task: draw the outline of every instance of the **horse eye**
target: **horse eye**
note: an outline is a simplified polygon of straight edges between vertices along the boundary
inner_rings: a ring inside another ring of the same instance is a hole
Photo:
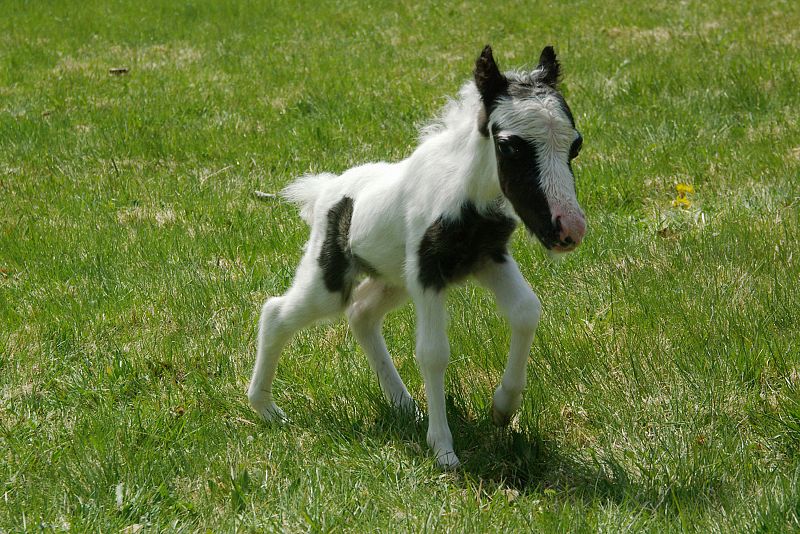
[[[582,147],[582,143],[583,139],[579,134],[578,136],[572,144],[570,148],[569,159],[572,160],[578,156]]]
[[[496,143],[498,151],[505,157],[511,157],[517,154],[518,148],[513,138],[498,138]]]

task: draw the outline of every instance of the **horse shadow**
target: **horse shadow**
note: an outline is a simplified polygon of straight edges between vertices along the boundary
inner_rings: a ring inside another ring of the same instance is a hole
[[[680,507],[674,498],[666,498],[662,488],[640,483],[623,463],[612,457],[578,450],[566,445],[534,428],[527,431],[514,428],[497,428],[488,415],[476,417],[457,400],[447,396],[447,412],[454,438],[454,446],[462,462],[461,466],[452,473],[451,483],[474,487],[481,487],[488,492],[495,490],[511,490],[514,496],[535,496],[543,494],[556,494],[562,499],[581,502],[589,506],[599,503],[632,505],[639,509],[660,510],[670,516],[680,516]],[[419,420],[410,415],[400,414],[387,404],[378,409],[377,417],[363,423],[358,432],[362,437],[364,432],[377,441],[398,442],[405,444],[410,458],[415,461],[421,458],[433,462],[425,441],[427,419]],[[690,487],[676,483],[670,490],[672,496],[701,508],[711,504],[717,499],[711,494],[723,488],[713,490],[701,485]]]
[[[476,417],[452,398],[447,396],[447,411],[456,450],[462,462],[460,467],[453,474],[453,480],[472,478],[482,483],[485,488],[496,486],[514,490],[523,495],[548,490],[575,492],[582,487],[591,489],[591,498],[600,497],[616,500],[622,498],[623,489],[620,485],[629,483],[622,470],[613,470],[610,475],[605,468],[591,466],[561,451],[557,443],[537,431],[525,431],[514,428],[497,428],[488,417]],[[426,443],[427,419],[418,420],[408,414],[400,414],[387,405],[380,410],[365,430],[376,440],[398,441],[407,444],[409,456],[421,454],[432,461]],[[624,484],[619,478],[625,478]]]
[[[466,487],[480,487],[487,493],[510,490],[515,497],[536,496],[543,494],[557,495],[561,499],[593,506],[598,503],[619,504],[654,511],[658,510],[670,516],[680,516],[680,502],[699,508],[711,506],[724,495],[726,489],[721,482],[710,487],[701,483],[686,486],[686,482],[670,484],[668,496],[658,484],[643,483],[623,462],[604,452],[594,453],[576,449],[543,432],[534,425],[526,429],[512,427],[498,428],[492,423],[488,414],[478,415],[467,397],[458,393],[447,397],[447,413],[454,439],[454,446],[462,462],[460,467],[449,474],[449,483]],[[356,442],[391,443],[404,451],[411,463],[434,462],[426,443],[427,418],[399,412],[381,398],[369,415],[346,404],[325,403],[325,409],[311,409],[292,423],[302,427],[319,429],[323,432],[336,428],[334,439]]]

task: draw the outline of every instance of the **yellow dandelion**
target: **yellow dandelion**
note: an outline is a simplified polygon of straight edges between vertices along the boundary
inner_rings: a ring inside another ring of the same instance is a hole
[[[694,188],[691,184],[681,183],[677,183],[675,187],[677,194],[676,198],[672,202],[673,207],[689,208],[691,205],[691,200],[689,199],[689,195],[694,193]]]
[[[689,208],[691,205],[691,201],[687,198],[684,196],[679,196],[674,199],[672,203],[673,207]]]

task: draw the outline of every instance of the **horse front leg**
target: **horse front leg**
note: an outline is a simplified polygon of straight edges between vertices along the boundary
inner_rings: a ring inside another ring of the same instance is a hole
[[[498,426],[505,426],[509,424],[514,413],[519,409],[527,379],[527,363],[533,339],[541,314],[541,304],[538,298],[522,275],[515,261],[508,254],[502,263],[493,262],[474,275],[479,283],[490,290],[495,296],[498,307],[509,322],[511,331],[511,339],[507,363],[501,382],[494,392],[492,407],[492,421]]]
[[[446,298],[445,291],[429,290],[414,291],[413,298],[417,314],[416,358],[423,377],[428,407],[429,424],[427,434],[427,442],[432,449],[440,466],[447,469],[457,468],[460,462],[454,451],[452,435],[447,421],[444,386],[444,375],[449,362],[450,349],[446,331],[447,319],[445,302]]]

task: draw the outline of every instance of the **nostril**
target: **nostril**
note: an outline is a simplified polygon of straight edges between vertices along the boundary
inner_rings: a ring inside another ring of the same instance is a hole
[[[584,235],[586,226],[585,220],[582,213],[574,213],[570,212],[564,213],[558,213],[557,210],[552,219],[552,227],[556,238],[560,245],[570,249],[574,248],[580,244]]]
[[[555,217],[554,224],[556,233],[560,233],[562,229],[561,217],[560,215]]]

